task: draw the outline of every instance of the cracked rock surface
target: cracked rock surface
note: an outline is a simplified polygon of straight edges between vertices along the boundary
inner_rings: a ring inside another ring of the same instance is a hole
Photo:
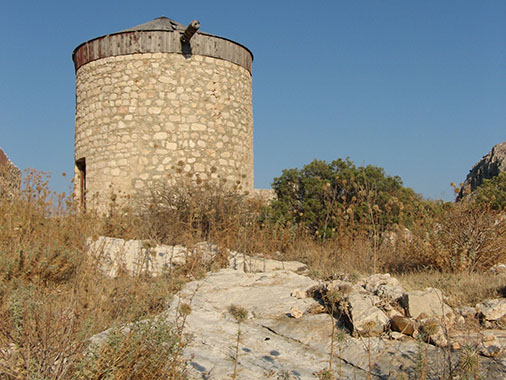
[[[285,262],[228,251],[228,268],[208,273],[205,278],[187,283],[172,300],[167,311],[158,316],[172,326],[180,326],[181,319],[177,312],[183,303],[190,304],[191,312],[187,317],[184,329],[185,355],[190,379],[222,380],[231,378],[233,372],[238,325],[229,311],[231,304],[247,309],[247,317],[241,325],[237,379],[251,380],[264,379],[294,380],[316,379],[315,373],[328,368],[329,362],[332,325],[335,330],[332,370],[339,379],[366,379],[370,371],[372,379],[418,379],[421,359],[426,363],[426,379],[448,378],[449,362],[456,379],[465,379],[462,364],[478,358],[480,379],[506,379],[506,333],[499,322],[505,318],[504,299],[487,300],[476,306],[455,308],[456,314],[444,301],[444,296],[439,289],[428,288],[422,291],[405,291],[396,279],[387,274],[377,274],[362,278],[355,283],[340,279],[327,282],[318,282],[305,275],[306,266],[298,262]],[[128,241],[102,237],[90,244],[90,253],[100,257],[104,275],[113,276],[120,266],[132,274],[145,273],[170,276],[171,270],[196,254],[206,261],[213,261],[219,252],[211,245],[204,242],[191,251],[181,246],[153,246],[142,241]],[[99,344],[109,335],[107,330],[90,339],[91,343]],[[327,303],[329,292],[337,296],[331,317]],[[480,328],[470,329],[461,321],[482,322]]]
[[[334,349],[333,369],[340,372],[340,379],[366,379],[369,368],[369,350],[371,354],[371,369],[374,379],[393,379],[401,373],[416,376],[417,360],[420,350],[420,343],[409,337],[396,341],[383,336],[370,338],[354,338],[345,330],[340,330],[339,322],[328,314],[313,314],[309,312],[317,301],[311,297],[299,298],[290,295],[294,289],[310,289],[319,284],[308,277],[285,270],[274,270],[269,272],[249,273],[230,268],[209,274],[206,278],[189,283],[173,300],[164,316],[169,322],[176,317],[178,305],[191,302],[192,311],[186,322],[185,333],[188,342],[184,354],[189,363],[190,379],[229,379],[233,371],[237,324],[228,311],[231,304],[248,309],[248,319],[241,324],[241,335],[238,364],[238,379],[316,379],[314,373],[328,367],[330,347],[331,323],[336,323],[336,331],[342,331],[340,338],[335,340]],[[421,343],[427,348],[427,360],[430,378],[436,379],[444,369],[446,361],[444,349]],[[484,379],[497,379],[506,376],[505,360],[481,358]],[[303,312],[302,318],[291,318],[290,311],[294,306]],[[458,360],[458,353],[453,353],[454,360]]]

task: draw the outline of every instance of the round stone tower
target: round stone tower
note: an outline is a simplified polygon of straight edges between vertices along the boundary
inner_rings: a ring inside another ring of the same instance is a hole
[[[76,193],[83,205],[104,209],[113,195],[137,196],[154,185],[184,177],[203,180],[223,181],[248,192],[253,191],[253,132],[251,70],[253,55],[247,48],[230,40],[197,31],[200,25],[196,20],[187,27],[164,16],[150,22],[116,33],[93,39],[78,46],[72,54],[76,72],[75,177]]]

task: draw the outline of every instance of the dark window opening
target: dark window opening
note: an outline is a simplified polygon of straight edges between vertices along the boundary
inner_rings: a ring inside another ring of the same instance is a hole
[[[85,158],[80,158],[82,159],[76,160],[76,166],[79,172],[79,191],[80,205],[84,211],[86,208],[86,162]]]

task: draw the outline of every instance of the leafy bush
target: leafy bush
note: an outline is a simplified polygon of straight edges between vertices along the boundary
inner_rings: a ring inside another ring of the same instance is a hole
[[[313,234],[330,236],[339,228],[348,227],[363,228],[376,227],[383,228],[395,224],[402,224],[409,225],[417,205],[421,198],[410,189],[404,187],[401,178],[387,175],[383,169],[372,165],[356,167],[349,159],[344,160],[338,159],[330,163],[323,161],[315,160],[301,169],[294,169],[284,170],[281,176],[274,179],[273,185],[277,198],[272,205],[271,217],[286,225],[303,225]]]
[[[477,203],[483,205],[487,205],[491,208],[495,210],[502,210],[506,209],[506,172],[504,172],[490,179],[485,179],[481,185],[474,191],[473,196]]]

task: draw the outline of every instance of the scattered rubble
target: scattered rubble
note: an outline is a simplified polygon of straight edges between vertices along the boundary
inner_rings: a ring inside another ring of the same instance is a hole
[[[406,292],[402,287],[397,279],[392,277],[388,274],[375,274],[365,278],[359,282],[366,290],[380,297],[389,299],[394,301],[400,299]]]

